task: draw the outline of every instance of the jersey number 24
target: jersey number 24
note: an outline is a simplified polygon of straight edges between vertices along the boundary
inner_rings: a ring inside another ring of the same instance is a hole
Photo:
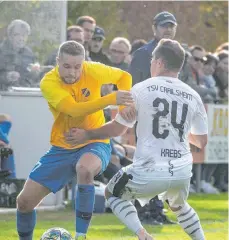
[[[167,138],[169,134],[169,130],[167,129],[165,129],[161,134],[159,131],[159,125],[160,117],[166,117],[169,113],[170,110],[168,101],[165,99],[160,98],[156,98],[153,102],[153,107],[159,107],[160,104],[163,104],[163,109],[162,111],[158,111],[154,116],[153,123],[153,132],[152,130],[153,135],[157,138],[165,139]],[[182,109],[181,119],[180,123],[177,123],[177,110],[178,102],[176,101],[172,101],[171,112],[171,122],[172,126],[176,129],[178,129],[179,133],[180,142],[182,142],[184,141],[183,137],[184,125],[187,115],[188,109],[188,104],[183,104]]]

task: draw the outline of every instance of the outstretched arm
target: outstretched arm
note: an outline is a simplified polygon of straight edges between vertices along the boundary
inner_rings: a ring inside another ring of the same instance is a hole
[[[67,97],[60,102],[56,107],[56,108],[58,111],[66,114],[73,117],[83,117],[98,111],[112,104],[116,105],[116,94],[113,94],[113,93],[104,97],[98,98],[98,99],[86,102],[80,102],[82,103],[75,102],[75,101],[71,96]]]
[[[120,91],[112,93],[108,95],[91,101],[83,102],[76,102],[69,92],[63,89],[59,84],[48,79],[44,79],[41,83],[40,86],[44,97],[51,106],[56,109],[60,112],[69,115],[73,117],[83,117],[103,109],[109,105],[128,105],[133,102],[132,96],[130,92],[124,91]]]
[[[101,127],[96,129],[88,130],[74,128],[70,130],[71,131],[65,134],[65,139],[68,144],[72,145],[76,145],[81,144],[89,140],[107,139],[110,138],[116,137],[125,133],[128,128],[129,127],[133,127],[135,120],[136,116],[136,112],[135,108],[131,106],[131,107],[124,108],[116,117],[114,120],[109,122]]]

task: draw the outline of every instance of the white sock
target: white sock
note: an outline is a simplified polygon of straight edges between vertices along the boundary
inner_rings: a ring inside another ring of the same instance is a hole
[[[138,231],[138,230],[143,228],[140,221],[138,217],[137,211],[133,204],[129,201],[120,199],[121,198],[113,197],[113,196],[108,199],[108,203],[113,212],[129,229],[136,234]]]
[[[200,220],[197,214],[191,206],[187,203],[185,203],[185,205],[179,210],[173,213],[177,214],[176,215],[179,223],[186,233],[194,240],[205,240],[204,232],[200,223]]]

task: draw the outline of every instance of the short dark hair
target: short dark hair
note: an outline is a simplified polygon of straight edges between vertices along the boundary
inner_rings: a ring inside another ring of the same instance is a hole
[[[80,16],[76,21],[76,23],[77,25],[82,27],[82,26],[84,22],[88,22],[92,24],[96,24],[96,22],[94,18],[89,16]]]
[[[130,54],[134,53],[136,50],[143,46],[147,43],[146,40],[142,39],[137,39],[133,41]]]
[[[189,49],[191,53],[194,53],[192,52],[196,50],[200,51],[205,52],[205,50],[202,46],[198,45],[194,45],[189,48]]]
[[[79,43],[75,41],[67,41],[63,43],[62,43],[59,48],[58,53],[58,57],[59,57],[64,53],[68,54],[69,55],[76,56],[83,55],[85,58],[85,50],[83,46]]]
[[[209,53],[206,54],[204,64],[210,64],[208,63],[215,62],[217,64],[219,60],[219,58],[214,54],[209,52]]]
[[[67,35],[66,33],[67,37],[67,40],[69,40],[70,36],[71,33],[74,32],[79,33],[80,32],[84,32],[82,28],[82,27],[75,25],[71,25],[73,26],[69,26],[67,29]]]
[[[160,58],[161,59],[163,60],[164,65],[165,69],[169,70],[170,71],[180,71],[181,67],[182,68],[185,58],[185,51],[181,45],[180,44],[180,43],[174,40],[168,39],[161,39],[157,46],[153,52],[152,55],[156,60]]]
[[[221,51],[217,53],[217,57],[219,58],[219,61],[223,60],[224,58],[228,58],[229,52],[226,50],[221,50]]]

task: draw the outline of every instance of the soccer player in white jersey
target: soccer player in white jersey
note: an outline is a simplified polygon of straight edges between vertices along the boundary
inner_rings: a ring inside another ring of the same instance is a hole
[[[203,230],[201,226],[199,217],[193,208],[187,203],[190,181],[192,174],[192,155],[190,151],[189,142],[202,149],[206,145],[208,128],[206,111],[199,95],[187,85],[178,79],[178,74],[183,64],[185,56],[184,50],[177,41],[162,39],[152,54],[151,69],[151,78],[135,85],[131,90],[135,101],[135,106],[125,108],[117,115],[115,119],[102,127],[97,129],[87,131],[79,129],[74,129],[69,133],[66,134],[66,141],[74,145],[89,139],[101,139],[114,137],[122,134],[126,131],[128,127],[133,127],[136,121],[138,122],[137,129],[137,136],[138,138],[136,150],[132,164],[122,169],[111,179],[106,188],[105,194],[108,201],[109,205],[114,213],[125,225],[137,235],[140,240],[148,240],[153,239],[146,231],[139,220],[135,207],[131,202],[132,199],[144,197],[151,197],[158,195],[163,200],[167,200],[170,207],[177,217],[179,224],[192,239],[199,240],[205,239]]]

